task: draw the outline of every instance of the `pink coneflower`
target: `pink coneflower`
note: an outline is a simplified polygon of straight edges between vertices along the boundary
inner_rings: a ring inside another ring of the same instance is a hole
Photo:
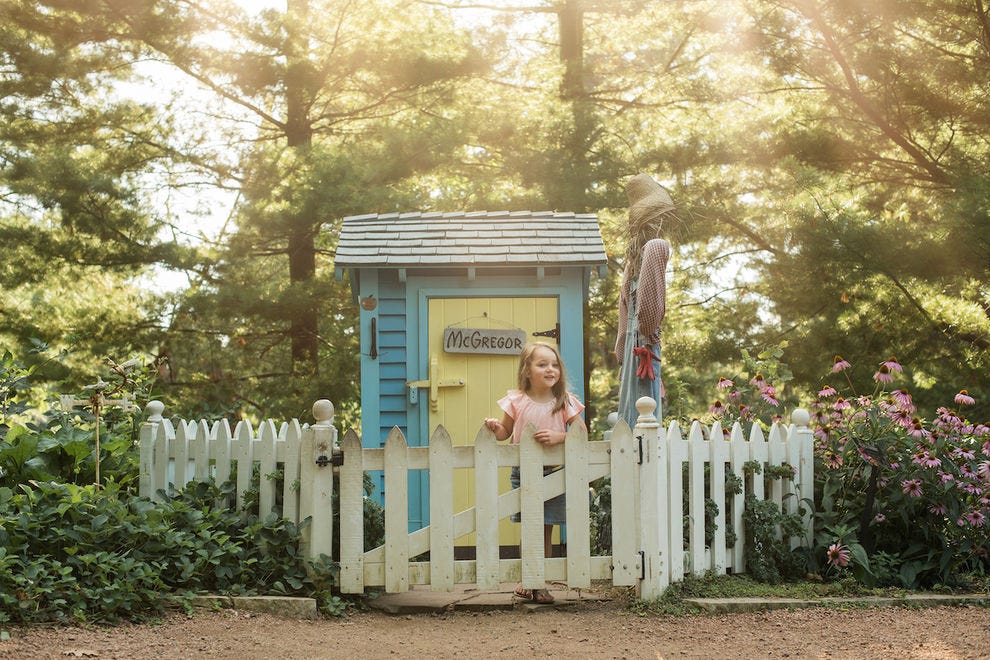
[[[815,437],[824,440],[828,440],[830,435],[831,427],[827,425],[816,426],[813,432]]]
[[[721,415],[725,413],[726,409],[720,400],[715,400],[713,404],[709,407],[709,412],[716,415]]]
[[[982,448],[981,450],[984,455],[990,457],[990,441],[988,441],[983,443]]]
[[[873,380],[879,383],[893,383],[894,377],[889,368],[886,364],[882,364],[874,375]]]
[[[886,520],[886,516],[882,513],[877,513],[874,518],[874,522],[877,523],[881,523],[885,521]]]
[[[947,506],[943,503],[939,503],[933,505],[929,507],[929,511],[933,514],[943,516],[947,514]]]
[[[941,460],[926,450],[922,450],[913,456],[913,462],[924,467],[941,467]]]
[[[827,398],[835,395],[837,392],[834,388],[829,385],[825,385],[818,393],[818,397],[823,398]]]
[[[964,517],[969,524],[975,527],[981,527],[986,523],[986,518],[982,512],[976,511],[972,511],[967,513]]]
[[[897,409],[888,413],[889,419],[906,428],[912,425],[912,416],[909,411],[902,409]]]
[[[902,408],[909,407],[913,407],[912,397],[905,387],[891,392],[891,395],[895,403]]]
[[[768,384],[765,379],[761,372],[757,372],[755,376],[750,380],[750,385],[757,387],[761,392],[768,386]]]
[[[833,373],[837,373],[843,371],[851,366],[850,363],[845,360],[839,355],[835,355],[834,358],[832,370]]]
[[[990,461],[982,461],[977,468],[977,474],[986,482],[990,483]]]
[[[959,470],[961,475],[967,478],[976,478],[976,473],[971,466],[967,463],[960,464]]]
[[[959,429],[962,425],[962,420],[955,411],[941,407],[935,412],[937,413],[936,422],[940,427],[950,430]]]
[[[727,389],[733,386],[733,381],[729,379],[720,376],[717,385],[717,389]]]
[[[843,460],[841,455],[833,452],[829,452],[825,454],[824,453],[823,457],[826,467],[833,469],[840,468],[843,464]]]
[[[950,473],[945,472],[943,471],[939,471],[938,474],[940,481],[940,483],[945,484],[954,481],[954,476]]]
[[[851,403],[850,403],[843,398],[839,396],[834,403],[833,406],[836,411],[839,411],[847,409],[851,407]]]
[[[930,434],[924,427],[922,422],[917,418],[913,418],[910,426],[908,429],[908,434],[917,438],[927,438]]]
[[[891,356],[885,361],[881,363],[884,367],[885,366],[892,371],[902,372],[902,367],[894,356]]]
[[[771,386],[767,386],[763,391],[760,397],[769,404],[773,406],[779,406],[779,402],[776,398],[776,392],[775,388]]]
[[[962,485],[961,489],[966,492],[973,495],[981,495],[984,490],[984,486],[979,483],[969,482]]]
[[[972,434],[976,437],[981,437],[986,434],[990,433],[990,423],[981,423],[975,425]]]
[[[954,402],[960,405],[975,405],[975,399],[968,394],[967,390],[963,389],[954,397]]]
[[[734,389],[728,393],[728,399],[732,401],[738,401],[742,395],[739,391]]]
[[[972,448],[958,447],[952,450],[952,455],[957,458],[968,460],[973,460],[975,457],[975,450]]]
[[[902,488],[902,492],[912,497],[918,497],[922,495],[922,481],[919,479],[911,479],[901,481]]]
[[[850,551],[840,542],[836,542],[829,546],[826,555],[828,562],[834,566],[839,567],[846,567],[849,563],[851,556]]]

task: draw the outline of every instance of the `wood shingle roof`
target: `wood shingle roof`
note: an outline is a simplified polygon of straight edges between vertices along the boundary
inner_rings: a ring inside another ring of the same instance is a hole
[[[596,215],[552,212],[494,212],[479,212],[370,214],[344,217],[335,258],[335,267],[359,267],[386,268],[472,266],[596,266],[607,262]]]

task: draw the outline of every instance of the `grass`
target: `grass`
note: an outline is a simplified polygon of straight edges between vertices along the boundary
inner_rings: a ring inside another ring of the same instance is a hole
[[[926,591],[913,591],[895,588],[867,588],[850,577],[842,580],[826,582],[817,577],[803,581],[776,584],[760,583],[744,575],[717,575],[710,572],[702,576],[686,575],[684,581],[670,585],[659,599],[651,601],[635,600],[630,605],[630,610],[637,615],[682,615],[702,613],[701,609],[685,601],[696,598],[783,598],[807,600],[835,598],[902,597],[912,594],[990,593],[990,576],[984,575],[967,576],[960,588],[937,587]]]

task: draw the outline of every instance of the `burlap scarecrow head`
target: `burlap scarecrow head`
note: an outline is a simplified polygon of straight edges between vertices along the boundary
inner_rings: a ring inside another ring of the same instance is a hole
[[[630,205],[629,210],[630,227],[635,231],[657,224],[664,214],[674,211],[676,207],[668,192],[651,176],[644,173],[640,173],[631,178],[626,185],[626,190]]]

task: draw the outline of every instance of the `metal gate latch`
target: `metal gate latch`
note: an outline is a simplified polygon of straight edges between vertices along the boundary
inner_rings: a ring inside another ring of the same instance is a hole
[[[418,388],[429,388],[430,392],[430,409],[434,412],[438,411],[439,387],[462,387],[465,383],[463,378],[454,378],[441,380],[438,378],[439,374],[438,358],[435,356],[431,358],[430,367],[430,378],[427,380],[420,380],[407,382],[406,385],[409,389],[409,400],[410,404],[414,404],[418,403]]]

